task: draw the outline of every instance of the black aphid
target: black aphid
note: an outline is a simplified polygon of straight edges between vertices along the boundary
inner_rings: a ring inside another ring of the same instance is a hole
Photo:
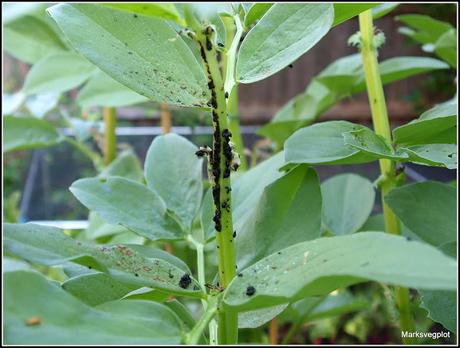
[[[405,168],[406,167],[402,164],[401,164],[397,165],[397,166],[395,170],[395,174],[398,175],[404,172]]]
[[[138,15],[136,14],[133,15],[134,18],[138,18]]]
[[[179,286],[184,289],[187,289],[188,287],[191,283],[191,279],[189,275],[189,274],[185,273],[181,278],[179,282]]]
[[[233,234],[233,238],[237,237],[236,236],[236,231],[234,231]]]
[[[407,241],[412,241],[412,238],[407,236],[405,237]]]
[[[256,290],[253,286],[248,286],[246,289],[246,294],[247,296],[251,296],[255,294]]]
[[[224,47],[224,44],[220,42],[218,44],[219,47]]]
[[[227,92],[225,92],[225,98],[228,99],[229,95],[229,93]]]
[[[222,133],[222,136],[227,139],[229,139],[232,135],[232,134],[228,129],[224,129]]]
[[[139,276],[138,273],[135,273],[135,276],[138,277]]]
[[[208,37],[206,39],[206,47],[208,51],[212,50],[212,42],[210,41]]]
[[[206,155],[206,152],[204,150],[200,149],[201,150],[197,150],[195,153],[196,156],[198,157],[202,157]]]
[[[243,274],[242,273],[238,273],[237,276],[239,277],[243,277]]]
[[[289,68],[293,68],[293,64],[289,64],[288,66]]]

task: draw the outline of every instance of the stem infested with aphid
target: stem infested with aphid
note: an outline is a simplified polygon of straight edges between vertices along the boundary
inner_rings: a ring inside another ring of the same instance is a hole
[[[224,81],[217,57],[218,53],[215,38],[216,32],[210,24],[202,29],[190,13],[187,21],[196,32],[189,34],[198,44],[201,57],[203,61],[208,80],[208,86],[211,96],[208,104],[211,108],[213,129],[213,143],[212,150],[202,148],[196,152],[198,156],[205,155],[209,156],[210,170],[210,177],[212,184],[212,193],[214,205],[214,221],[218,254],[219,286],[224,290],[236,275],[236,260],[233,239],[233,227],[231,205],[231,182],[230,175],[234,161],[234,155],[231,143],[231,133],[228,128],[227,106],[224,87]],[[238,327],[236,314],[218,308],[218,344],[225,344],[237,343]]]

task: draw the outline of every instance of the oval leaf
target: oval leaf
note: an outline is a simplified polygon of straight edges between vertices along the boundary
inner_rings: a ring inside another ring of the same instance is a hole
[[[49,93],[63,93],[77,87],[87,80],[95,71],[95,66],[85,59],[76,54],[68,52],[63,53],[56,53],[45,57],[35,64],[33,66],[27,75],[25,80],[23,89],[26,94]]]
[[[327,164],[341,164],[364,163],[374,160],[374,156],[364,154],[358,149],[345,145],[343,135],[343,133],[365,129],[366,127],[345,121],[330,121],[316,124],[296,131],[285,143],[285,163]]]
[[[375,200],[375,192],[372,183],[367,179],[355,174],[342,174],[333,177],[325,181],[321,186],[321,191],[323,199],[323,205],[322,216],[323,222],[329,231],[337,235],[351,234],[357,231],[367,220],[373,208]]]
[[[457,201],[456,188],[446,184],[432,181],[426,181],[407,185],[393,189],[385,198],[386,202],[402,222],[414,233],[423,240],[433,245],[438,246],[447,242],[455,241],[457,237],[457,228],[456,224],[457,218],[456,199]]]
[[[202,184],[202,168],[203,160],[197,157],[195,153],[198,149],[196,146],[185,138],[172,133],[166,135],[155,137],[147,153],[144,166],[145,175],[148,187],[160,195],[166,203],[167,208],[173,211],[180,219],[187,231],[191,229],[192,222],[199,210],[201,202],[203,189]]]
[[[118,177],[108,177],[107,179],[103,178],[97,178],[81,179],[73,183],[70,190],[79,201],[97,214],[107,222],[113,224],[119,224],[127,228],[140,235],[152,240],[165,239],[179,239],[182,235],[181,229],[178,224],[167,211],[164,201],[154,192],[150,190],[142,184],[131,180]]]
[[[114,79],[142,95],[157,101],[172,104],[190,106],[206,106],[206,102],[210,99],[206,78],[202,65],[200,65],[187,45],[170,24],[160,19],[128,13],[93,4],[59,4],[47,10],[65,34],[75,49]]]
[[[334,17],[333,4],[300,4],[291,3],[289,4],[274,4],[265,14],[256,26],[248,33],[239,50],[237,65],[237,81],[244,83],[255,82],[271,76],[297,59],[311,48],[329,31]]]

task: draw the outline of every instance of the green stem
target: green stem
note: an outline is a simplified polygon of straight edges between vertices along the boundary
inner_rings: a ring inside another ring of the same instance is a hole
[[[187,345],[197,345],[204,331],[210,322],[213,318],[217,311],[218,305],[221,296],[211,296],[207,299],[209,299],[207,308],[206,310],[194,327],[187,335],[186,333],[184,340]]]
[[[359,16],[359,20],[361,39],[361,51],[363,62],[366,83],[374,128],[376,133],[384,138],[390,143],[392,140],[384,93],[378,66],[377,53],[373,43],[374,31],[371,9],[363,12]],[[386,195],[396,186],[395,177],[395,162],[387,159],[382,159],[379,161],[382,177],[384,178],[381,188],[381,195],[386,232],[397,235],[401,235],[400,224],[398,218],[386,203],[385,200]],[[400,327],[401,331],[415,332],[415,327],[412,316],[410,312],[409,293],[407,288],[397,287],[396,292],[397,301],[400,314]],[[409,344],[416,343],[413,338],[403,338],[404,344]]]
[[[108,165],[115,159],[116,155],[116,109],[112,107],[103,107],[104,130],[104,161],[105,165]]]

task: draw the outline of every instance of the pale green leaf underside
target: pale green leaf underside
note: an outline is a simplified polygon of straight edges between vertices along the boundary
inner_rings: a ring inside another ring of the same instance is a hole
[[[457,262],[433,247],[414,241],[408,241],[404,238],[380,232],[367,232],[344,236],[323,238],[297,244],[265,258],[243,271],[241,277],[236,277],[228,287],[224,296],[225,305],[236,310],[247,310],[272,306],[297,300],[306,296],[323,295],[336,289],[368,280],[377,281],[395,285],[425,289],[433,289],[456,290]],[[248,286],[255,287],[255,294],[249,297],[246,292]]]

